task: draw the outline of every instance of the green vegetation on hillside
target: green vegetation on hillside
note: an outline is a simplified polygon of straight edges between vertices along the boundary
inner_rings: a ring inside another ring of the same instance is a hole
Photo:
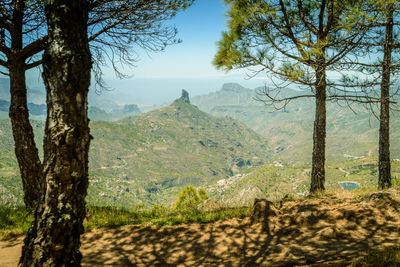
[[[239,122],[228,118],[216,118],[181,100],[177,100],[170,106],[136,116],[126,118],[115,123],[95,122],[91,124],[92,134],[94,138],[91,148],[90,159],[90,174],[92,185],[89,189],[89,201],[98,205],[104,204],[104,199],[112,200],[106,202],[121,205],[169,203],[176,197],[180,188],[189,185],[198,186],[213,182],[267,162],[269,156],[269,152],[266,140]]]
[[[162,203],[171,204],[177,196],[181,188],[189,185],[196,186],[202,186],[245,171],[268,162],[270,153],[266,139],[249,129],[244,124],[230,118],[216,118],[179,99],[171,105],[161,109],[131,117],[115,122],[91,121],[90,126],[93,139],[90,150],[89,173],[90,185],[87,200],[91,205],[104,206],[112,205],[121,207],[144,203],[147,207]],[[1,120],[0,125],[0,189],[3,193],[1,199],[1,203],[12,202],[14,206],[20,205],[22,200],[22,192],[18,169],[14,154],[11,127],[8,120]],[[41,155],[44,123],[32,121],[34,131],[38,148]]]
[[[253,90],[247,89],[236,84],[225,84],[219,91],[200,96],[193,97],[191,101],[201,109],[215,116],[229,116],[242,122],[263,136],[268,140],[274,154],[273,159],[302,164],[311,162],[312,142],[312,133],[315,107],[310,99],[300,99],[296,100],[284,110],[273,112],[273,107],[267,107],[255,99],[260,88]],[[378,134],[379,122],[372,115],[361,106],[352,105],[350,110],[345,103],[327,103],[327,148],[326,155],[328,162],[345,160],[347,156],[352,157],[378,155]],[[393,158],[400,158],[400,143],[394,141],[400,139],[400,117],[398,112],[393,112],[391,119],[391,154]],[[287,89],[286,95],[298,94],[298,91]]]
[[[274,163],[265,165],[245,175],[222,180],[207,187],[210,194],[211,198],[230,206],[250,206],[255,198],[265,198],[272,201],[278,201],[287,196],[294,198],[305,196],[308,194],[310,173],[311,169],[311,165],[284,165],[276,161]],[[350,159],[345,161],[329,163],[326,167],[326,176],[327,174],[326,187],[328,191],[346,191],[340,186],[340,182],[350,181],[355,183],[360,187],[354,191],[359,194],[363,194],[376,189],[378,180],[377,176],[378,168],[376,157],[370,157],[359,159]],[[394,178],[394,188],[400,189],[400,161],[392,160],[392,173]]]
[[[250,130],[243,124],[228,117],[214,117],[179,99],[170,106],[115,122],[91,121],[91,131],[93,138],[90,155],[90,185],[87,200],[90,205],[127,207],[142,203],[149,207],[158,204],[171,205],[183,187],[190,185],[206,188],[212,199],[235,205],[249,205],[254,197],[266,197],[276,201],[287,194],[295,196],[305,194],[309,187],[310,166],[304,155],[311,146],[311,135],[309,140],[302,134],[310,131],[304,126],[311,123],[304,112],[305,107],[298,106],[292,111],[276,113],[268,113],[266,109],[258,103],[246,105],[243,100],[253,103],[250,96],[253,91],[233,85],[225,85],[224,89],[205,97],[194,97],[192,103],[201,99],[211,105],[218,103],[234,104],[235,97],[245,95],[238,103],[250,108],[247,112],[240,115],[249,120],[258,117],[260,125],[272,124],[270,133],[275,137],[268,140]],[[327,188],[336,188],[339,181],[349,180],[358,182],[362,188],[372,188],[376,186],[377,176],[377,159],[373,157],[362,157],[376,152],[360,153],[376,145],[372,137],[377,129],[369,129],[367,113],[352,114],[341,113],[337,110],[337,119],[327,127],[336,135],[327,137],[337,140],[336,147],[328,146]],[[11,128],[8,120],[0,120],[0,202],[12,206],[22,205],[22,191],[18,168],[14,155]],[[43,136],[43,122],[32,121],[37,144],[41,155],[41,144]],[[393,177],[400,177],[399,162],[393,159]],[[349,115],[364,118],[351,127]],[[305,121],[296,121],[293,114],[304,114]],[[397,154],[398,142],[393,142],[392,149],[395,158]],[[260,114],[252,116],[253,110],[259,110]],[[261,114],[266,114],[272,117],[263,119]],[[292,117],[292,121],[286,121],[285,116]],[[351,140],[354,135],[359,137],[355,140]],[[395,128],[399,120],[394,120]],[[294,142],[286,147],[286,142]],[[271,143],[274,151],[269,149]],[[286,140],[282,143],[279,138]]]

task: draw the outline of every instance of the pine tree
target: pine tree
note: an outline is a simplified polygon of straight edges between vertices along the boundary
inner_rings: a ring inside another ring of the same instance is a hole
[[[399,50],[400,46],[398,37],[400,22],[395,20],[400,12],[400,2],[393,0],[371,0],[365,2],[363,6],[359,9],[359,15],[367,18],[364,25],[358,25],[366,30],[366,34],[362,41],[347,60],[343,61],[341,67],[346,71],[356,72],[352,76],[347,74],[345,78],[347,86],[356,87],[359,93],[363,94],[367,98],[363,102],[367,107],[379,120],[380,125],[379,132],[379,175],[378,184],[381,189],[389,188],[391,184],[390,141],[390,108],[396,104],[398,91],[393,85],[396,78],[400,73],[400,62],[399,58],[395,56],[395,52]],[[375,113],[379,110],[379,116]],[[374,105],[378,106],[377,110]]]
[[[43,77],[46,88],[48,108],[45,131],[44,144],[44,185],[41,189],[41,197],[35,212],[35,219],[26,237],[20,262],[20,266],[80,266],[81,258],[80,249],[80,235],[84,232],[83,223],[85,216],[85,200],[88,184],[88,156],[90,139],[87,112],[87,97],[90,83],[91,61],[87,32],[88,6],[86,0],[60,0],[56,1],[46,0],[45,4],[48,29],[48,43],[43,54]]]
[[[40,196],[40,188],[42,176],[42,163],[39,157],[31,124],[29,118],[25,72],[42,64],[41,54],[48,40],[44,12],[44,1],[30,1],[18,0],[8,1],[0,0],[0,66],[4,67],[6,71],[0,71],[4,75],[9,76],[10,82],[11,101],[9,114],[11,121],[15,145],[15,153],[19,166],[23,187],[25,204],[28,210],[33,211]],[[90,46],[92,52],[94,77],[100,88],[105,87],[102,77],[102,67],[108,64],[112,65],[117,75],[123,77],[124,75],[117,66],[116,62],[121,62],[125,65],[134,66],[137,60],[135,47],[140,47],[148,51],[162,51],[165,47],[180,42],[176,37],[177,33],[176,28],[162,23],[176,15],[177,12],[186,8],[192,4],[193,0],[168,0],[164,1],[152,0],[139,0],[135,1],[123,0],[90,0],[88,4],[89,13],[88,24],[88,30]]]
[[[335,89],[338,87],[337,81],[328,78],[328,71],[334,70],[350,51],[356,47],[363,38],[366,31],[356,25],[364,23],[365,17],[356,15],[355,11],[362,1],[344,1],[324,0],[320,1],[254,0],[225,0],[230,6],[229,14],[230,19],[228,23],[229,31],[224,33],[222,38],[218,45],[219,49],[213,63],[219,68],[227,70],[239,68],[250,68],[253,76],[266,72],[274,83],[274,87],[266,87],[260,94],[259,99],[267,104],[274,105],[276,109],[285,108],[288,103],[295,99],[307,97],[315,98],[316,106],[313,139],[313,148],[311,182],[310,192],[324,191],[325,173],[326,106],[326,101],[333,100],[337,101],[347,99],[348,95],[343,95]],[[295,96],[285,96],[284,91],[288,86],[296,86],[304,91]]]

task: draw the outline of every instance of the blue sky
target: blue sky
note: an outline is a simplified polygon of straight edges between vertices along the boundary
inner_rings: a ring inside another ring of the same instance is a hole
[[[225,29],[226,24],[225,19],[226,8],[222,0],[197,0],[192,7],[178,14],[176,18],[171,21],[178,29],[178,36],[183,42],[179,44],[168,47],[165,52],[150,54],[150,58],[146,53],[141,53],[137,69],[133,70],[138,78],[210,78],[221,76],[222,72],[217,72],[211,64],[212,59],[216,51],[216,41],[220,38],[222,30]]]
[[[140,58],[137,67],[126,72],[134,77],[122,80],[117,80],[111,70],[106,71],[105,80],[114,90],[110,92],[104,92],[98,97],[105,98],[118,99],[120,103],[157,104],[162,104],[173,100],[178,97],[182,89],[187,89],[192,96],[219,90],[225,82],[238,82],[244,86],[252,88],[263,85],[261,80],[246,80],[245,70],[226,73],[215,69],[211,62],[217,50],[216,42],[220,39],[222,31],[226,28],[226,14],[227,8],[222,0],[197,0],[194,5],[179,14],[170,22],[178,28],[178,36],[183,42],[179,44],[170,46],[163,52],[148,54],[144,51],[139,51]]]
[[[122,104],[129,104],[133,103],[141,105],[165,104],[179,97],[182,89],[186,90],[193,96],[207,93],[219,90],[224,83],[235,82],[249,88],[254,88],[263,85],[263,79],[246,79],[246,70],[238,70],[227,73],[216,69],[211,63],[217,50],[217,41],[222,37],[222,31],[226,29],[226,18],[227,7],[222,0],[197,0],[194,5],[182,12],[178,13],[176,17],[167,23],[177,26],[178,36],[183,43],[167,47],[164,52],[151,53],[138,49],[139,59],[135,68],[125,69],[125,73],[133,77],[121,80],[117,78],[111,69],[104,69],[104,79],[112,90],[103,92],[99,95],[93,94],[94,88],[90,97],[102,100],[112,100]],[[40,73],[36,70],[30,72],[27,76],[29,88],[41,86]]]

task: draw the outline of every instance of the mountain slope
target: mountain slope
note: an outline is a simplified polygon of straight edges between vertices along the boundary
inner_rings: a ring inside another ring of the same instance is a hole
[[[112,110],[108,112],[107,112],[102,109],[98,107],[93,106],[89,106],[88,111],[88,117],[92,120],[113,121],[129,116],[133,116],[141,113],[141,111],[137,105],[135,104],[128,104],[130,105],[125,105]]]
[[[91,133],[93,137],[89,155],[89,167],[90,183],[88,201],[93,204],[102,205],[122,205],[128,207],[138,203],[152,204],[163,203],[169,203],[176,198],[177,194],[183,186],[190,185],[198,186],[214,182],[218,180],[246,170],[251,167],[263,164],[269,159],[270,152],[266,140],[240,122],[229,118],[216,118],[200,110],[183,99],[178,99],[168,107],[121,120],[117,122],[94,121],[90,123]],[[5,165],[0,170],[0,185],[4,186],[14,195],[21,195],[20,191],[14,189],[19,182],[17,167],[12,148],[13,142],[8,119],[0,122],[0,130],[3,134],[0,142],[1,156],[0,164]],[[37,137],[38,147],[40,147],[43,134],[43,122],[34,122],[34,129]]]
[[[194,97],[191,101],[202,110],[216,116],[228,116],[241,121],[254,130],[268,139],[275,153],[274,158],[290,162],[305,163],[310,162],[312,153],[312,139],[315,105],[312,99],[301,99],[291,102],[285,111],[272,112],[273,109],[254,99],[257,95],[255,90],[246,89],[236,84],[225,84],[221,90],[206,95]],[[335,103],[327,103],[327,159],[335,161],[344,159],[348,156],[364,156],[377,155],[378,149],[378,121],[360,106],[355,105],[351,106],[355,113],[342,102],[342,107]],[[400,117],[398,112],[393,112],[391,119],[391,151],[393,157],[400,157],[400,143],[396,141],[400,136]],[[295,94],[299,92],[287,89],[286,94]]]
[[[172,200],[171,194],[175,197],[180,187],[188,185],[198,186],[216,181],[242,171],[252,166],[261,165],[269,159],[269,153],[266,140],[238,121],[228,118],[216,118],[200,110],[196,107],[178,98],[172,105],[157,110],[121,120],[116,123],[96,122],[91,123],[92,134],[94,138],[91,148],[90,159],[90,171],[92,177],[117,177],[122,181],[129,182],[136,185],[135,194],[145,202],[149,201],[153,203]],[[129,191],[135,187],[128,187]]]

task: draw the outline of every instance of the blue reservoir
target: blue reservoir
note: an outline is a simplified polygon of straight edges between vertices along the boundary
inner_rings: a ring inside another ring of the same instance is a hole
[[[341,182],[339,183],[341,187],[345,190],[351,190],[358,189],[359,187],[359,185],[353,182]]]

